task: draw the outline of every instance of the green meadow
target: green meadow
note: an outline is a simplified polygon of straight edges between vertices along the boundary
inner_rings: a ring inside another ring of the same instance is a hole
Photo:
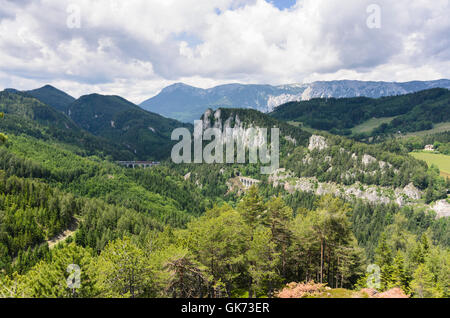
[[[354,135],[355,134],[368,132],[369,133],[373,131],[376,128],[385,123],[388,124],[396,117],[383,117],[381,118],[372,118],[359,125],[356,126],[351,129]]]
[[[409,153],[417,159],[425,161],[429,165],[435,164],[440,170],[442,176],[450,178],[450,156],[446,155],[429,152],[411,152],[413,153]]]

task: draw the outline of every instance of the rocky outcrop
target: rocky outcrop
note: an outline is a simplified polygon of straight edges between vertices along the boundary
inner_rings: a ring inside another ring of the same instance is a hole
[[[355,185],[348,188],[345,192],[346,195],[350,197],[354,196],[355,198],[364,199],[370,202],[375,203],[387,204],[392,200],[387,196],[380,193],[378,188],[371,186],[366,189],[365,188],[361,189],[362,186],[358,184]]]
[[[211,128],[216,128],[223,132],[228,128],[233,128],[233,134],[232,138],[236,141],[242,142],[246,148],[252,148],[256,147],[258,148],[267,144],[267,134],[264,134],[262,129],[252,124],[244,125],[237,114],[233,114],[224,120],[222,111],[219,109],[215,111],[209,109],[202,115],[203,129],[204,130]],[[226,136],[222,134],[222,143],[225,144],[226,140]]]
[[[288,178],[292,178],[293,176],[293,174],[289,172],[288,171],[287,173],[285,168],[280,168],[276,170],[269,176],[268,181],[268,182],[273,184],[274,187],[276,187],[280,184],[284,184],[284,183]]]
[[[433,205],[431,207],[436,213],[438,218],[446,217],[450,217],[450,203],[446,199],[438,201]]]
[[[328,145],[325,138],[321,136],[315,135],[313,135],[310,137],[308,149],[311,151],[315,150],[316,149],[320,151],[325,149],[328,148]]]
[[[394,202],[401,206],[411,203],[418,200],[422,197],[422,192],[411,184],[402,189],[396,189],[394,192],[392,188],[383,187],[372,185],[364,185],[359,182],[349,186],[328,182],[319,182],[315,177],[305,178],[297,178],[291,171],[283,169],[279,169],[270,176],[268,181],[275,186],[284,186],[284,189],[290,193],[294,193],[295,191],[308,192],[318,195],[332,194],[338,196],[348,199],[362,199],[372,203],[383,204]]]
[[[402,192],[409,198],[413,200],[418,200],[422,197],[422,193],[419,189],[415,187],[413,183],[410,183],[404,188]]]
[[[372,163],[377,161],[376,158],[373,157],[367,154],[364,154],[363,158],[362,159],[362,163],[366,166]]]

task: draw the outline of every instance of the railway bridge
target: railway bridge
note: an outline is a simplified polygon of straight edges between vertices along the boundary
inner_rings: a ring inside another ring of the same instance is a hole
[[[248,188],[252,186],[260,183],[261,181],[259,180],[246,177],[239,177],[240,182],[242,183],[245,188]]]
[[[124,166],[128,168],[150,168],[152,167],[160,164],[160,162],[150,161],[118,161],[117,164]]]

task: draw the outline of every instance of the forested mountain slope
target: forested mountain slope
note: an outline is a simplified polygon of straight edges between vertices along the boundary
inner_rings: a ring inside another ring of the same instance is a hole
[[[342,134],[351,134],[350,129],[372,118],[395,117],[389,124],[385,123],[373,131],[373,135],[402,132],[403,133],[431,129],[433,124],[450,121],[450,90],[437,88],[404,95],[374,99],[362,97],[337,99],[333,98],[319,99],[313,99],[309,101],[293,102],[280,106],[273,111],[270,115],[280,120],[301,122],[305,125],[316,129],[329,131]]]
[[[66,113],[69,105],[75,101],[75,98],[60,90],[50,85],[46,85],[37,89],[27,91],[25,92],[34,97],[43,103],[48,105],[61,112]]]
[[[170,139],[171,133],[175,128],[184,126],[189,127],[189,125],[184,125],[175,120],[165,118],[157,114],[145,111],[132,103],[118,96],[105,96],[97,94],[93,94],[80,97],[68,107],[67,113],[70,118],[82,128],[97,136],[99,136],[126,147],[133,152],[135,156],[143,160],[152,159],[163,159],[168,157],[173,144]]]
[[[96,154],[104,156],[110,155],[117,160],[128,159],[133,159],[134,155],[130,150],[123,146],[100,137],[95,136],[82,129],[68,117],[49,106],[44,104],[26,93],[4,91],[0,93],[0,112],[5,113],[5,117],[0,121],[0,128],[2,132],[17,134],[24,134],[44,140],[56,140],[70,144],[76,147],[76,151],[81,154]]]
[[[8,272],[12,270],[25,271],[47,254],[46,242],[75,223],[77,227],[75,238],[79,244],[100,250],[111,240],[126,234],[143,234],[156,229],[162,230],[165,224],[182,227],[192,216],[201,214],[209,203],[198,192],[194,186],[182,183],[183,177],[163,167],[146,170],[128,170],[96,157],[81,157],[73,152],[73,146],[49,140],[45,141],[28,136],[17,136],[10,134],[7,142],[0,150],[0,184],[1,190],[0,217],[0,265]]]

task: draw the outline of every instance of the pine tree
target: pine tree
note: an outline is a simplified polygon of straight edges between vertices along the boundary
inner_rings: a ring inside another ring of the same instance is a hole
[[[408,276],[406,272],[403,254],[401,252],[397,252],[397,254],[393,261],[393,265],[392,278],[391,287],[400,287],[406,293],[410,292],[409,291],[409,281]]]
[[[413,279],[411,282],[411,289],[413,293],[414,297],[421,298],[432,298],[436,296],[436,291],[434,287],[433,276],[428,267],[424,264],[420,264],[416,270],[413,275]]]
[[[132,298],[146,296],[151,296],[153,292],[153,272],[148,259],[142,249],[141,249],[127,237],[109,243],[99,256],[96,265],[96,270],[98,274],[98,287],[103,297],[119,297]]]
[[[381,284],[381,290],[385,290],[389,288],[393,281],[393,261],[391,248],[390,248],[387,243],[386,235],[387,234],[383,233],[380,238],[378,246],[375,252],[376,253],[375,257],[376,263],[380,268],[380,272],[381,276],[380,278]]]
[[[250,242],[249,237],[251,237],[250,228],[243,219],[242,215],[234,210],[229,206],[225,204],[222,208],[215,208],[211,211],[207,211],[205,215],[189,223],[186,235],[186,245],[201,264],[205,266],[207,275],[211,277],[211,287],[217,284],[225,286],[226,293],[230,296],[232,291],[236,286],[238,278],[242,280],[248,279],[247,271],[248,265],[246,254]]]
[[[169,253],[169,257],[164,261],[163,266],[164,271],[169,273],[169,277],[164,286],[165,293],[169,296],[175,298],[202,298],[206,293],[208,285],[208,279],[205,273],[205,267],[198,263],[188,251],[188,250],[170,246],[165,248],[165,254]]]
[[[82,248],[72,243],[65,246],[52,250],[50,261],[41,261],[25,274],[21,275],[15,274],[12,281],[9,290],[14,290],[15,297],[50,298],[95,297],[97,294],[95,287],[95,272],[92,271],[93,259],[91,250]]]
[[[258,227],[255,231],[247,253],[249,264],[249,273],[252,279],[253,288],[252,289],[256,295],[266,295],[271,297],[275,288],[279,287],[281,280],[278,266],[280,262],[279,258],[280,254],[276,250],[276,244],[273,242],[270,228]]]
[[[288,248],[291,244],[292,233],[289,228],[289,222],[291,222],[293,217],[293,212],[291,208],[286,206],[281,197],[277,197],[271,199],[267,204],[267,218],[266,222],[270,229],[273,241],[280,256],[281,266],[281,272],[283,276],[286,274],[287,261],[288,257]]]
[[[258,192],[258,188],[255,186],[251,186],[248,190],[244,197],[238,206],[238,210],[242,215],[246,223],[254,230],[257,226],[257,225],[263,223],[266,215],[266,207],[261,197]]]

